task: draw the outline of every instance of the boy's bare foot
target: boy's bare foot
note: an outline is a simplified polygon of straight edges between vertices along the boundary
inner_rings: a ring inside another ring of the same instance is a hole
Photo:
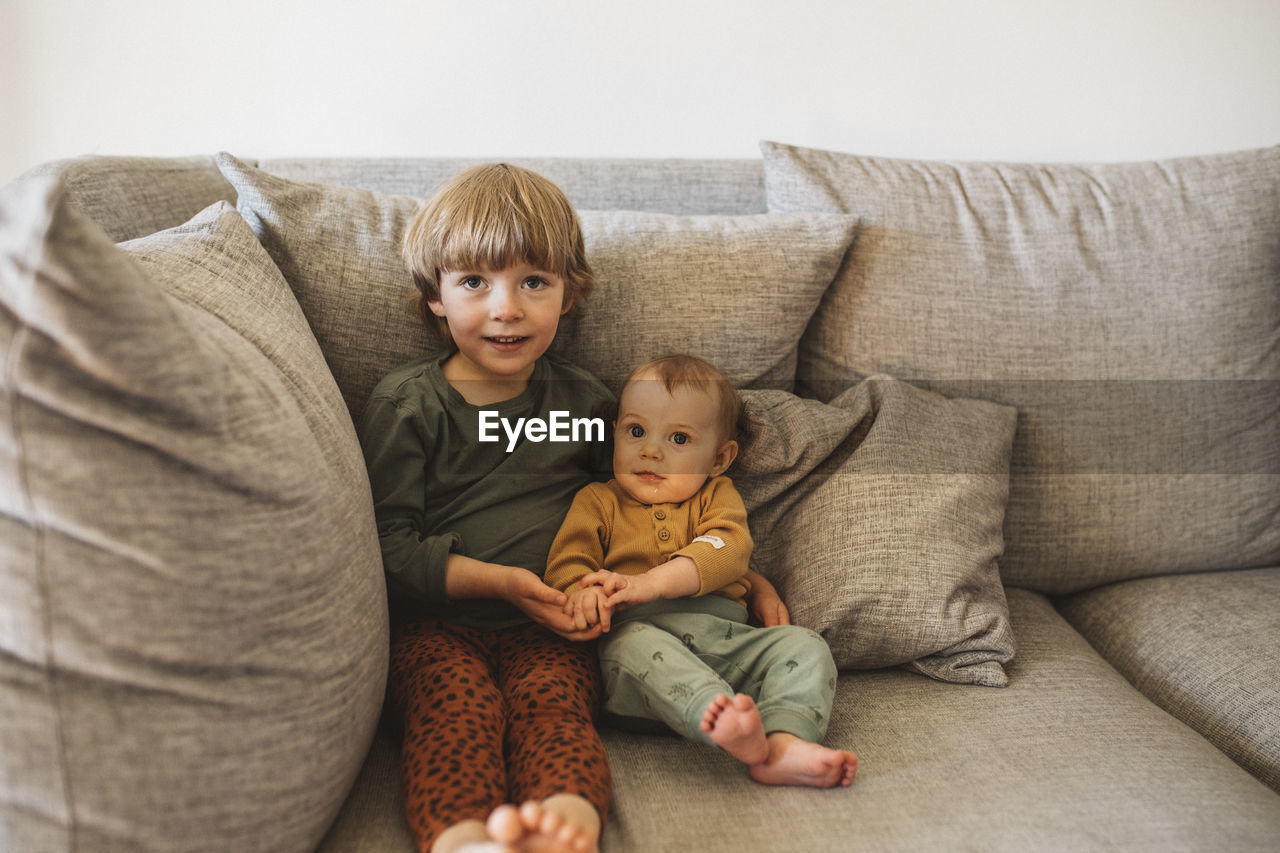
[[[769,751],[762,720],[754,701],[747,695],[739,693],[731,699],[723,694],[718,695],[708,706],[700,725],[701,730],[708,734],[712,742],[746,765],[755,765],[768,760]]]
[[[529,801],[517,809],[514,805],[499,806],[490,815],[487,822],[467,821],[452,828],[442,835],[433,846],[432,853],[598,853],[599,818],[594,808],[581,796],[560,794],[539,802]]]
[[[808,742],[787,732],[774,732],[767,736],[768,754],[766,761],[750,766],[749,772],[753,779],[764,784],[805,786],[825,788],[851,785],[857,769],[857,757],[851,752],[832,749]]]

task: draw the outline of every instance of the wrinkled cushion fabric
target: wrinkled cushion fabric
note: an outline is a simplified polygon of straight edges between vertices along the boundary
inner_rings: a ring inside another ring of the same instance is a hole
[[[1280,622],[1280,567],[1243,571],[1203,573],[1142,579],[1109,585],[1057,601],[1065,617],[1134,685],[1156,703],[1200,733],[1260,779],[1280,793]]]
[[[1280,558],[1280,297],[1280,148],[1155,162],[1087,166],[932,162],[868,157],[763,143],[769,210],[847,212],[862,220],[853,250],[800,345],[799,385],[824,399],[863,376],[884,372],[957,396],[981,397],[1017,406],[1020,414],[1002,570],[1006,583],[1052,592],[1072,592],[1106,582],[1159,573],[1266,566]]]
[[[11,184],[0,201],[0,688],[0,832],[6,850],[307,851],[317,844],[348,793],[372,737],[382,700],[387,651],[385,590],[365,471],[345,408],[288,286],[234,208],[221,201],[185,225],[119,246],[69,204],[58,181],[36,178]]]
[[[558,335],[555,350],[596,374],[616,391],[630,369],[644,360],[672,352],[686,352],[712,360],[739,386],[790,388],[794,383],[796,343],[844,257],[856,223],[844,215],[685,217],[653,213],[580,211],[589,259],[596,277],[596,289],[576,327]],[[402,236],[420,201],[414,198],[287,180],[253,168],[223,153],[217,163],[239,193],[238,207],[291,285],[317,337],[353,415],[361,412],[375,383],[392,368],[414,359],[435,344],[408,300],[414,285],[399,255]],[[734,330],[751,329],[750,347]]]
[[[1000,687],[1007,683],[1004,667],[1016,650],[998,567],[1016,413],[1012,408],[975,400],[951,399],[884,376],[863,381],[826,404],[775,391],[745,391],[742,452],[731,476],[747,503],[755,546],[752,567],[775,582],[796,623],[819,632],[828,641],[840,668],[867,668],[904,665],[938,680]]]

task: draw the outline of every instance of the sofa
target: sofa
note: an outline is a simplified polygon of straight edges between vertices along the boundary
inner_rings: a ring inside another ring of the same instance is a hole
[[[762,787],[725,754],[666,735],[602,722],[615,785],[603,851],[1280,850],[1280,147],[1148,162],[1060,164],[911,161],[763,142],[760,159],[513,159],[556,180],[579,208],[598,288],[555,347],[615,388],[630,365],[665,351],[689,351],[717,362],[743,391],[743,452],[733,475],[750,507],[757,570],[776,584],[794,618],[827,638],[841,671],[826,741],[861,758],[853,786],[830,790]],[[0,195],[0,850],[24,851],[411,851],[399,805],[396,726],[382,714],[387,664],[387,596],[355,423],[377,377],[435,345],[411,309],[396,243],[417,202],[472,159],[252,158],[224,154],[176,158],[89,156],[45,164],[14,180]]]

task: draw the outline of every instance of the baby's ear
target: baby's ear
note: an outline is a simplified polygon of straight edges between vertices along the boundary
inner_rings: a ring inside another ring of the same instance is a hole
[[[732,464],[738,453],[738,443],[733,440],[725,442],[717,452],[711,473],[712,476],[718,476],[726,471]]]

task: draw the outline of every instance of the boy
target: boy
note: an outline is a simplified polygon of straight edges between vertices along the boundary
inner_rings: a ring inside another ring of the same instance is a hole
[[[419,293],[422,318],[439,331],[447,349],[393,370],[373,392],[360,426],[387,577],[393,625],[387,708],[403,722],[401,784],[408,823],[422,853],[490,849],[595,851],[612,790],[607,759],[593,721],[599,700],[598,664],[589,641],[605,626],[578,628],[563,610],[567,596],[542,582],[548,549],[576,491],[607,469],[605,444],[582,441],[481,441],[481,417],[547,419],[553,411],[584,419],[605,414],[614,401],[607,389],[588,373],[547,352],[563,316],[579,308],[594,284],[577,215],[560,189],[534,172],[504,164],[491,164],[462,172],[428,201],[409,225],[402,248]],[[770,585],[754,596],[757,613],[778,622],[787,614]]]
[[[728,380],[711,364],[689,356],[671,356],[637,367],[622,389],[614,434],[613,481],[590,484],[577,494],[551,549],[545,581],[570,595],[566,608],[578,630],[613,623],[599,645],[607,712],[659,721],[690,739],[713,743],[747,765],[752,778],[766,784],[830,787],[851,784],[858,762],[853,753],[821,747],[834,695],[836,670],[828,645],[811,630],[789,626],[754,628],[747,625],[748,562],[752,547],[744,504],[725,473],[736,457],[739,399]]]
[[[405,725],[401,775],[406,815],[421,852],[447,853],[496,840],[520,849],[594,850],[612,790],[607,759],[593,722],[598,700],[598,670],[589,645],[571,641],[594,638],[600,629],[576,631],[562,611],[564,595],[541,582],[547,550],[573,494],[599,470],[599,444],[523,441],[509,451],[505,442],[480,442],[478,421],[484,411],[508,418],[543,417],[557,410],[588,418],[609,408],[613,396],[591,375],[546,352],[563,316],[582,303],[594,284],[577,216],[559,188],[535,173],[503,163],[469,169],[448,183],[417,214],[405,234],[404,254],[418,288],[423,319],[437,325],[449,349],[403,366],[385,376],[373,393],[359,428],[370,478],[392,608],[393,630],[388,700]],[[529,714],[527,695],[541,692],[546,713]]]

